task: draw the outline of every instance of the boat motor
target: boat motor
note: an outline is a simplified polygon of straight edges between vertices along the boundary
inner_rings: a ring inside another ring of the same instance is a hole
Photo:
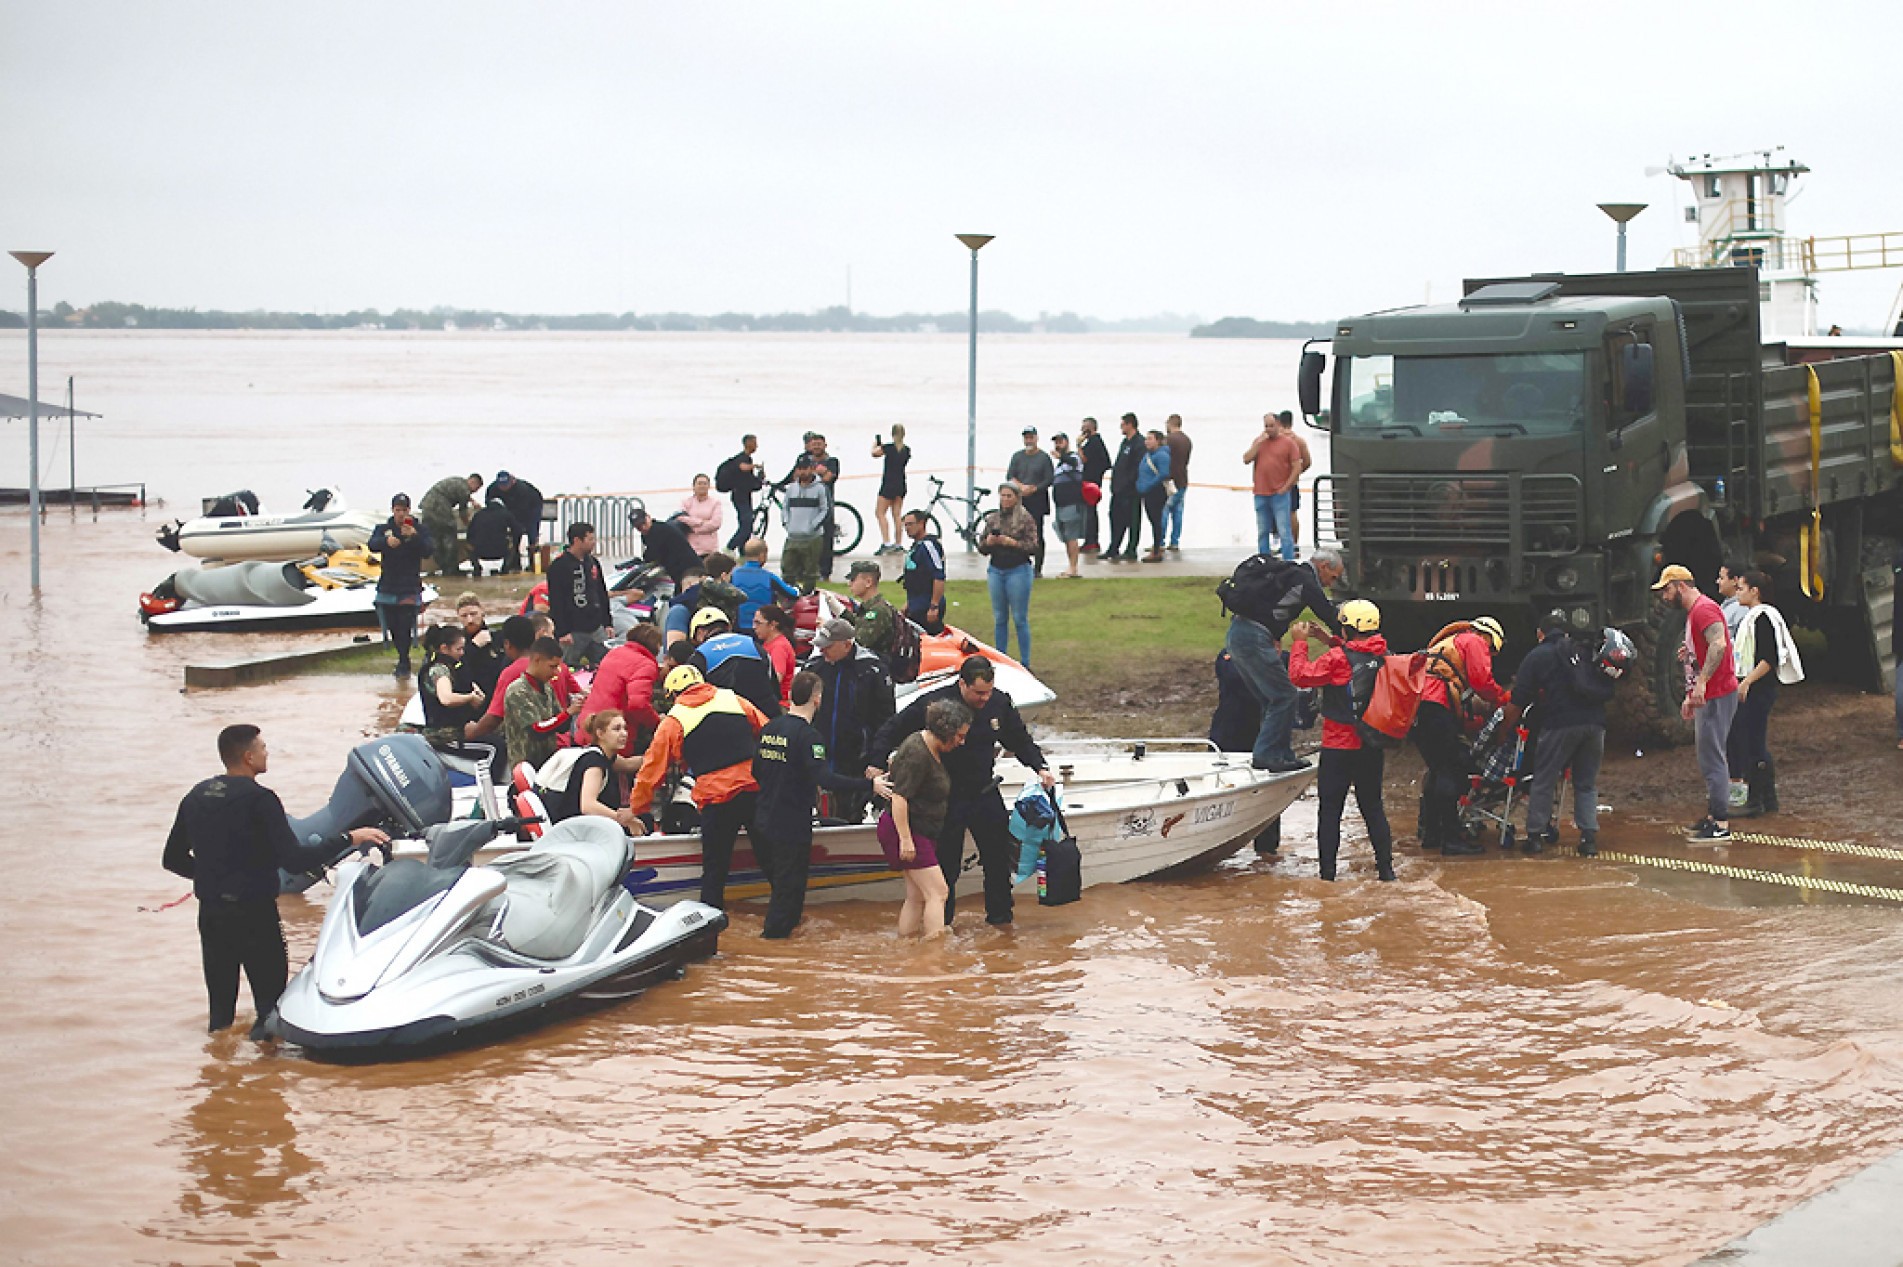
[[[397,836],[415,836],[431,825],[447,822],[453,813],[450,773],[426,740],[418,734],[393,734],[364,742],[351,750],[327,804],[309,817],[290,819],[291,828],[301,844],[316,845],[361,827],[378,826]],[[280,872],[281,892],[302,892],[323,877],[322,868],[300,873]]]

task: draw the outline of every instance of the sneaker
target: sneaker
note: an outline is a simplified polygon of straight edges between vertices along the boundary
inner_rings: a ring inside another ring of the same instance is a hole
[[[1290,761],[1271,762],[1266,765],[1255,767],[1276,774],[1284,774],[1305,771],[1312,768],[1311,763],[1304,760],[1297,759]]]
[[[1581,836],[1579,847],[1579,855],[1585,857],[1596,857],[1598,852],[1594,833],[1584,832]]]
[[[1708,815],[1692,824],[1687,828],[1688,832],[1695,834],[1704,830],[1711,826],[1713,821]]]
[[[1691,840],[1699,842],[1711,842],[1728,841],[1731,836],[1727,825],[1709,820],[1698,830],[1692,833]]]

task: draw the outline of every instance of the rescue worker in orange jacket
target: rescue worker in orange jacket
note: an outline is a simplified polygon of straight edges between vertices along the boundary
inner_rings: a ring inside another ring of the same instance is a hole
[[[707,683],[698,669],[685,664],[668,672],[663,688],[674,696],[674,704],[657,728],[630,793],[628,808],[637,814],[647,811],[670,765],[680,762],[694,779],[693,798],[701,813],[702,879],[700,901],[724,910],[724,891],[737,835],[753,818],[758,788],[751,770],[759,733],[769,720],[755,706],[732,691]]]
[[[1350,600],[1337,609],[1344,636],[1332,637],[1324,626],[1304,621],[1292,624],[1288,671],[1291,682],[1298,687],[1320,687],[1323,739],[1317,782],[1320,877],[1331,882],[1336,879],[1342,817],[1351,786],[1376,856],[1379,881],[1393,881],[1392,836],[1382,801],[1385,750],[1365,742],[1357,724],[1372,694],[1375,678],[1388,649],[1381,632],[1379,607],[1366,600]],[[1310,661],[1308,639],[1312,637],[1331,643],[1318,659]]]
[[[1504,631],[1495,617],[1483,616],[1438,638],[1429,646],[1429,671],[1412,735],[1427,768],[1421,799],[1420,833],[1422,849],[1442,851],[1445,856],[1478,855],[1483,849],[1460,823],[1459,802],[1476,770],[1465,733],[1508,702],[1508,692],[1494,680],[1492,659],[1504,644]]]

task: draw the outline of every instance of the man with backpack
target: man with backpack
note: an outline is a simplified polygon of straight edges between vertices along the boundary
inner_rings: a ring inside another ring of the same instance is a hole
[[[1566,619],[1556,612],[1541,622],[1538,645],[1526,655],[1514,679],[1511,700],[1524,711],[1533,708],[1539,729],[1534,755],[1534,773],[1528,801],[1524,852],[1536,853],[1559,840],[1554,823],[1554,798],[1561,775],[1570,767],[1574,790],[1574,820],[1581,833],[1579,852],[1584,856],[1596,856],[1597,809],[1596,778],[1603,757],[1606,727],[1605,704],[1612,696],[1616,683],[1572,639]]]
[[[1316,550],[1306,562],[1294,563],[1263,552],[1249,557],[1216,590],[1232,617],[1224,646],[1263,711],[1252,753],[1252,766],[1280,774],[1310,768],[1294,755],[1291,740],[1299,693],[1290,679],[1280,642],[1305,606],[1333,630],[1340,631],[1335,607],[1325,591],[1340,581],[1344,571],[1339,554],[1331,549]]]
[[[1323,741],[1317,785],[1318,805],[1317,833],[1321,879],[1336,880],[1342,817],[1351,786],[1375,853],[1379,881],[1393,881],[1392,838],[1382,800],[1386,738],[1362,723],[1388,648],[1380,629],[1380,611],[1374,603],[1358,599],[1345,602],[1338,611],[1343,634],[1331,640],[1325,627],[1301,620],[1290,626],[1292,637],[1287,675],[1296,687],[1321,687]],[[1309,638],[1328,640],[1333,644],[1316,661],[1309,661]]]
[[[1494,617],[1484,615],[1471,622],[1457,622],[1444,628],[1428,645],[1428,678],[1412,735],[1427,768],[1421,798],[1420,831],[1422,848],[1449,856],[1472,856],[1483,850],[1460,823],[1459,801],[1476,770],[1465,732],[1479,727],[1493,710],[1508,703],[1508,696],[1491,674],[1493,657],[1504,644],[1504,629]]]
[[[716,491],[730,495],[736,512],[736,527],[733,536],[727,543],[727,550],[734,552],[743,550],[752,535],[753,513],[753,495],[764,486],[764,477],[759,473],[754,456],[758,443],[756,435],[748,434],[742,437],[742,450],[723,462],[716,468],[714,480]]]

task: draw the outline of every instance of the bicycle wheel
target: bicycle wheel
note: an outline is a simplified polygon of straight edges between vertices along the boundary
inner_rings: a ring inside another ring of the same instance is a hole
[[[928,513],[925,518],[928,537],[938,538],[942,543],[943,535],[942,525],[934,513]]]
[[[860,543],[864,531],[862,515],[853,505],[841,502],[834,505],[834,554],[839,555],[850,554]]]
[[[758,507],[755,511],[752,518],[751,536],[762,540],[766,538],[771,519],[771,503],[767,502]]]

